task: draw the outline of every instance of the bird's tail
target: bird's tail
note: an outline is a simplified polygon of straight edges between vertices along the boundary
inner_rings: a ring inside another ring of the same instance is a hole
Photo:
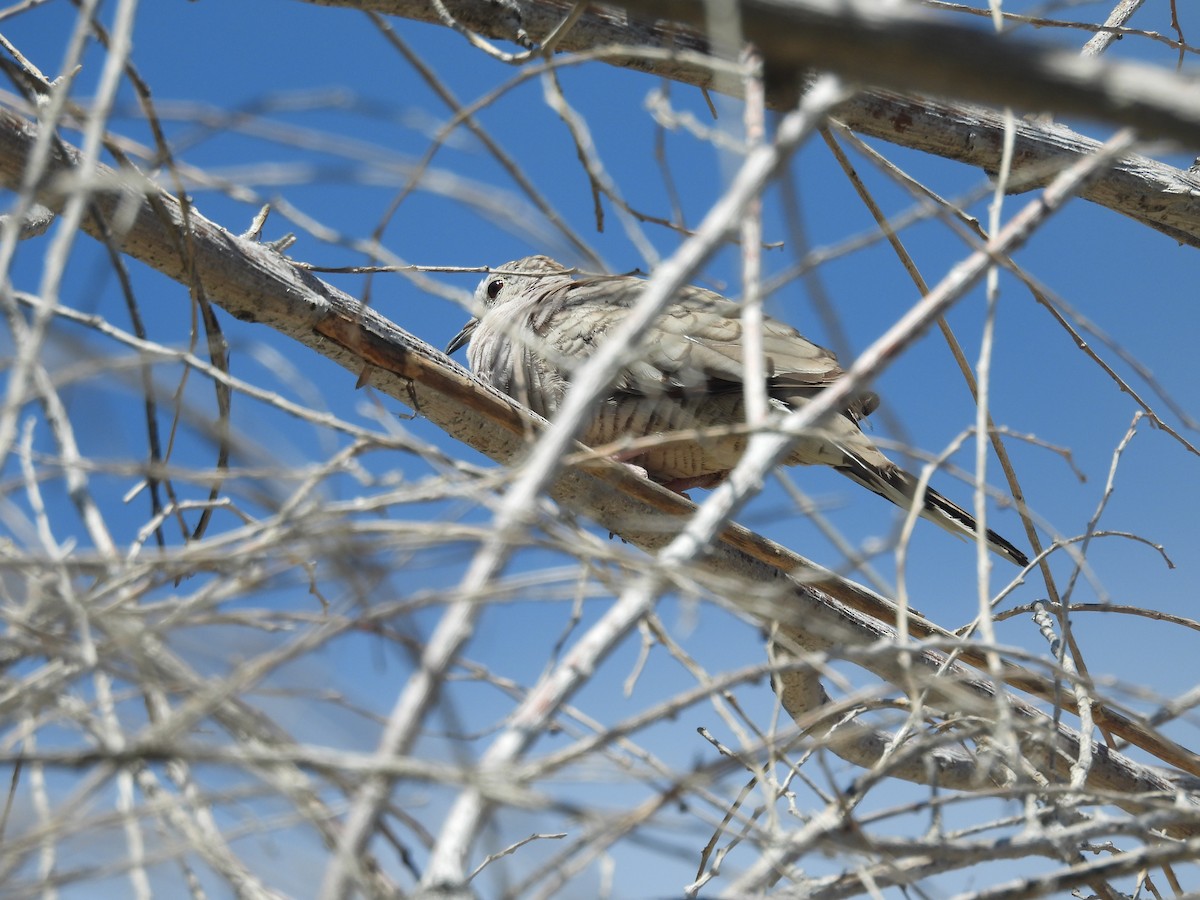
[[[839,472],[865,487],[904,509],[910,508],[916,494],[917,478],[895,466],[884,468],[871,465],[848,451],[844,464],[836,467]],[[972,515],[931,488],[926,487],[921,515],[953,534],[974,540],[976,536],[976,520]],[[1030,563],[1026,554],[991,529],[986,531],[986,541],[990,550],[1023,568]]]

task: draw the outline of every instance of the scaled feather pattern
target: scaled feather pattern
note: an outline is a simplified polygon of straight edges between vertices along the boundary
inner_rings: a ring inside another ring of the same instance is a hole
[[[748,441],[744,408],[745,341],[740,305],[706,289],[692,286],[681,289],[643,338],[637,359],[620,371],[580,438],[586,445],[600,447],[631,438],[661,436],[663,440],[620,457],[644,469],[651,478],[676,491],[719,485],[738,462]],[[451,353],[469,341],[468,360],[476,375],[548,419],[554,417],[570,384],[571,376],[635,305],[647,282],[635,276],[575,276],[564,266],[546,256],[531,256],[496,267],[478,286],[475,297],[482,314],[468,322],[446,349]],[[865,392],[853,397],[843,411],[797,439],[784,462],[788,465],[827,465],[904,509],[913,506],[918,480],[887,458],[862,430],[859,423],[879,406],[876,394]],[[845,374],[832,352],[812,342],[786,324],[764,316],[761,341],[769,402],[779,414],[800,408]],[[961,537],[975,538],[975,518],[931,488],[925,489],[920,515]],[[1023,567],[1029,564],[1025,553],[990,529],[985,536],[989,549]]]

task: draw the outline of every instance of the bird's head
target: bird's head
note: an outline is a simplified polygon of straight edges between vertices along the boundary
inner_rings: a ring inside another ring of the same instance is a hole
[[[475,308],[482,311],[480,315],[521,298],[537,299],[539,285],[544,285],[547,279],[565,276],[569,278],[571,270],[547,256],[536,255],[509,262],[490,270],[487,276],[479,282],[474,294]],[[481,320],[478,314],[469,321],[447,346],[446,353],[451,354],[466,344]]]

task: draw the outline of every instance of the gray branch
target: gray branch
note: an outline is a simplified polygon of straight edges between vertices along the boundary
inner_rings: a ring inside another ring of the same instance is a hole
[[[739,4],[744,34],[762,53],[768,78],[767,103],[776,109],[791,108],[810,68],[829,69],[872,87],[841,107],[837,118],[860,133],[970,165],[989,173],[999,170],[1004,134],[1004,105],[1025,112],[1076,115],[1136,128],[1142,138],[1163,138],[1200,148],[1200,93],[1195,79],[1153,66],[1088,57],[1048,44],[957,25],[901,4],[823,0],[744,0]],[[706,89],[736,93],[742,84],[722,67],[703,64],[714,50],[698,24],[706,5],[685,0],[630,0],[624,8],[591,4],[554,46],[557,52],[578,52],[609,48],[606,61]],[[1144,224],[1183,244],[1200,247],[1200,177],[1138,154],[1127,154],[1079,195]],[[458,26],[494,40],[516,40],[520,30],[535,41],[549,34],[566,18],[574,4],[544,0],[510,0],[499,6],[491,0],[446,0],[444,5]],[[1095,151],[1101,143],[1057,123],[1017,120],[1013,183],[1023,190],[1046,185],[1057,172]],[[443,25],[432,4],[418,0],[307,0],[318,5],[364,9]],[[672,56],[637,54],[637,48],[675,51]]]

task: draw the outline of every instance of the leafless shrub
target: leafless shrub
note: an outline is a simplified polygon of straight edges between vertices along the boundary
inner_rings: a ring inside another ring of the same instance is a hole
[[[760,0],[699,4],[638,0],[623,9],[520,0],[336,0],[255,10],[45,1],[2,10],[9,89],[0,112],[4,342],[0,749],[10,775],[0,827],[3,896],[554,896],[952,894],[1041,897],[1075,889],[1106,897],[1196,891],[1200,844],[1193,673],[1197,422],[1168,388],[1191,373],[1196,317],[1185,267],[1200,241],[1200,180],[1171,162],[1200,144],[1200,110],[1185,16],[1172,2],[1033,20],[1023,8]],[[818,402],[753,435],[730,481],[693,503],[650,482],[571,438],[620,361],[613,346],[578,372],[566,409],[548,425],[432,349],[461,323],[480,272],[525,252],[549,252],[586,268],[644,269],[647,305],[703,280],[839,345],[850,374]],[[820,473],[771,473],[788,440],[869,381],[896,411],[884,437],[926,477],[957,487],[1026,542],[1035,562],[1011,572],[861,495],[832,510]],[[329,56],[375,65],[388,90],[282,90],[299,72],[278,55],[289,19],[330,28]],[[281,35],[254,30],[260,61],[221,52],[183,88],[163,60],[194,61],[214,20],[234,32],[277,16]],[[1094,297],[1090,269],[1145,286],[1139,297]],[[236,99],[217,77],[263,82]]]

